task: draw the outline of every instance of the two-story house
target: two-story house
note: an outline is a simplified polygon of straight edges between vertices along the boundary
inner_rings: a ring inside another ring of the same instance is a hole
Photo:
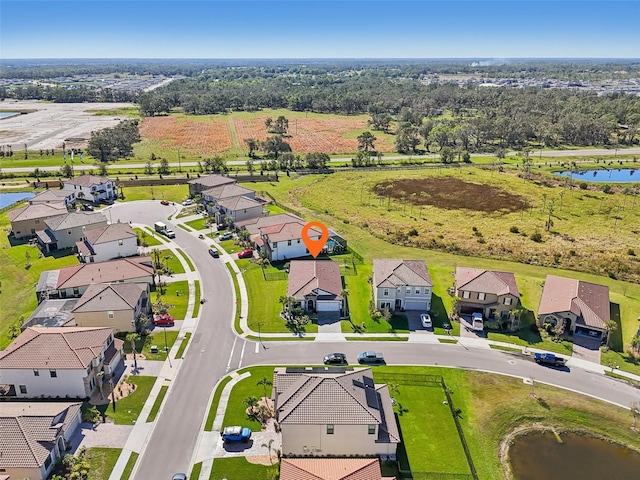
[[[150,315],[149,287],[148,283],[119,283],[117,284],[94,284],[89,286],[77,302],[72,311],[76,325],[82,327],[111,327],[115,333],[137,331],[137,323],[141,314]]]
[[[83,175],[64,181],[63,189],[72,192],[74,201],[78,199],[92,201],[98,203],[104,200],[109,201],[115,200],[117,197],[116,183],[108,178],[91,175]]]
[[[60,189],[48,189],[40,193],[29,199],[29,204],[36,204],[40,203],[51,204],[57,204],[62,203],[66,206],[70,206],[74,205],[75,201],[73,193],[68,190]]]
[[[221,185],[209,188],[201,192],[202,198],[202,202],[205,206],[208,213],[215,217],[217,223],[224,223],[226,217],[230,217],[234,220],[240,221],[259,216],[263,214],[261,203],[255,200],[255,191],[241,186],[234,183],[228,183]]]
[[[381,471],[380,462],[379,458],[286,458],[282,457],[280,461],[280,473],[279,480],[396,480],[395,477],[383,477]]]
[[[236,183],[236,180],[232,178],[219,175],[214,174],[196,178],[188,181],[189,189],[189,193],[190,197],[194,197],[198,195],[205,190],[215,187],[227,184],[232,184]]]
[[[8,397],[21,398],[87,398],[98,388],[99,377],[97,373],[104,372],[106,378],[119,374],[124,366],[122,351],[123,341],[114,338],[113,328],[51,327],[29,327],[16,338],[4,351],[0,352],[0,378]]]
[[[78,256],[82,263],[102,262],[117,258],[134,256],[138,253],[137,236],[129,224],[123,223],[115,223],[85,230],[83,240],[77,242]]]
[[[291,222],[266,226],[259,229],[259,236],[254,239],[258,251],[264,251],[267,257],[271,261],[276,261],[287,260],[301,257],[308,256],[309,252],[302,238],[302,231],[307,222],[299,220]],[[313,227],[308,230],[307,235],[310,240],[318,240],[322,235],[322,231],[317,228]]]
[[[503,320],[509,320],[511,316],[511,311],[519,306],[520,297],[514,273],[462,267],[457,267],[455,274],[455,294],[459,300],[456,306],[458,314],[469,314],[480,311],[486,319],[492,319],[499,318]]]
[[[374,384],[372,372],[370,368],[357,368],[351,371],[329,369],[321,371],[297,368],[275,368],[272,394],[277,421],[282,431],[282,454],[289,456],[374,456],[383,455],[394,459],[400,438],[387,384]]]
[[[429,311],[431,307],[431,300],[433,284],[425,262],[421,260],[373,259],[373,287],[374,303],[379,310],[389,309],[393,311],[400,310],[418,310]]]
[[[7,213],[11,224],[11,233],[17,239],[27,238],[35,236],[37,232],[46,229],[45,220],[49,218],[59,216],[68,212],[67,208],[62,201],[54,203],[35,203],[11,210]]]
[[[43,251],[47,253],[68,248],[75,247],[77,242],[84,240],[87,230],[107,225],[107,220],[103,213],[69,212],[64,214],[45,219],[45,229],[36,232],[39,243]]]

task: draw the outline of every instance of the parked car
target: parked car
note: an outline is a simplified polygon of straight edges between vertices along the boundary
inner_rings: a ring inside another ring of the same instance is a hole
[[[539,364],[551,366],[561,367],[565,365],[565,359],[561,357],[555,355],[551,353],[535,353],[534,358],[535,362]]]
[[[233,238],[233,236],[232,232],[226,232],[218,237],[220,241],[228,240]]]
[[[345,364],[347,363],[347,359],[345,354],[343,353],[331,353],[324,356],[323,362],[325,365],[332,364]]]
[[[239,442],[237,441],[247,442],[250,438],[252,433],[251,429],[247,427],[235,426],[228,426],[230,427],[225,427],[221,433],[222,438],[224,442]]]
[[[472,315],[471,323],[473,331],[477,331],[482,332],[484,329],[484,324],[483,317],[482,313],[478,312],[473,312]]]
[[[214,258],[219,258],[219,251],[216,249],[211,248],[208,250],[210,255]]]
[[[238,258],[249,258],[253,257],[253,249],[249,248],[248,248],[238,252]]]
[[[188,206],[193,204],[194,203],[192,199],[187,199],[182,202],[183,207],[184,206]]]
[[[225,230],[229,227],[228,226],[225,222],[225,224],[217,224],[217,229],[218,231]]]
[[[378,353],[374,351],[365,351],[357,355],[357,359],[360,364],[379,364],[384,362],[383,353]]]
[[[94,211],[94,207],[91,205],[87,204],[83,204],[82,207],[83,210],[86,211]]]
[[[160,203],[163,205],[167,206],[171,203],[169,201],[163,200]]]
[[[157,326],[173,326],[174,324],[174,317],[168,314],[154,314],[153,320],[153,324]]]
[[[420,316],[421,323],[423,328],[431,329],[433,326],[432,320],[429,313],[421,313]]]
[[[187,480],[187,477],[185,473],[177,473],[172,476],[172,480]]]

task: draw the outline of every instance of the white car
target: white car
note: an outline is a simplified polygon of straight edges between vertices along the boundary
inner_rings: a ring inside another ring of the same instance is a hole
[[[184,206],[188,206],[193,204],[194,203],[192,199],[188,199],[182,202],[183,207]]]
[[[432,320],[429,314],[430,313],[421,313],[420,315],[421,323],[423,328],[429,328],[429,329],[433,327]]]

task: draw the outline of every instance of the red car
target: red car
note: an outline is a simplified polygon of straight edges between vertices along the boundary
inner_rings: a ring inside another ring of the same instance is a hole
[[[251,248],[247,248],[238,253],[238,258],[249,258],[253,257],[253,251]]]
[[[174,324],[174,317],[173,317],[168,314],[163,314],[161,315],[155,314],[153,320],[153,324],[156,326],[173,326]]]
[[[169,201],[163,200],[160,203],[163,205],[168,206],[170,204]]]

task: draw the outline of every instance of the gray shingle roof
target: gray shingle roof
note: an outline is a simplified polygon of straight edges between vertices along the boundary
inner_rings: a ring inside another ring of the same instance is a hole
[[[102,224],[106,224],[107,220],[103,214],[98,212],[93,213],[81,212],[72,212],[49,218],[44,221],[50,229],[54,231],[81,226],[89,227],[93,225]]]
[[[499,296],[501,295],[510,294],[516,297],[520,297],[514,274],[510,272],[494,271],[480,269],[461,267],[457,267],[455,275],[456,289],[461,289],[468,291],[494,294]]]
[[[64,184],[76,185],[88,188],[94,185],[99,185],[104,184],[110,180],[109,178],[91,175],[82,175],[65,181]]]
[[[94,284],[90,285],[81,297],[72,312],[91,312],[108,311],[131,310],[135,308],[141,296],[146,292],[147,284],[131,283],[124,284],[120,283],[116,284]]]
[[[11,222],[14,222],[39,218],[45,218],[52,217],[66,213],[67,209],[64,203],[39,203],[35,204],[31,204],[21,208],[11,210],[8,212],[8,216]]]
[[[374,285],[377,287],[395,288],[399,286],[411,286],[432,287],[433,283],[424,261],[420,260],[377,259],[374,259],[373,264]]]
[[[85,230],[85,238],[93,245],[110,242],[133,237],[135,238],[136,234],[128,223],[116,223]]]

